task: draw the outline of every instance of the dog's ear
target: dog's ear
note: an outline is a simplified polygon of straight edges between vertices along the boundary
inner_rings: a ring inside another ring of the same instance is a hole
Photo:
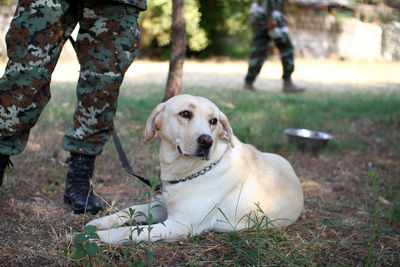
[[[160,123],[159,116],[165,109],[165,103],[160,103],[154,108],[146,123],[145,130],[145,137],[146,141],[151,141],[155,135],[156,131],[160,130]]]
[[[221,112],[220,111],[219,121],[221,124],[221,130],[219,134],[219,137],[222,139],[227,139],[229,142],[232,148],[234,147],[233,138],[233,132],[231,127],[225,114]]]

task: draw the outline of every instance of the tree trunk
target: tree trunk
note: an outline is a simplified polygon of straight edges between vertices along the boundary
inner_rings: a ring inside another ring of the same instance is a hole
[[[168,77],[165,91],[164,100],[165,101],[174,96],[179,94],[182,88],[183,65],[185,57],[186,49],[186,30],[184,16],[184,0],[173,0],[172,22],[171,39],[172,45],[172,49],[170,57],[170,61]]]

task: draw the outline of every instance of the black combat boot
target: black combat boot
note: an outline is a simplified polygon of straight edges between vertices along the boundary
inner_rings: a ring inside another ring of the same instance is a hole
[[[101,201],[95,196],[93,192],[93,188],[90,182],[94,170],[95,156],[80,154],[71,153],[71,156],[68,161],[69,166],[65,188],[64,197],[64,202],[71,205],[73,210],[75,214],[81,214],[85,212],[87,213],[96,214],[103,209],[102,208]]]
[[[8,155],[0,154],[0,187],[2,184],[3,178],[5,171],[5,169],[8,167],[13,166],[12,161],[11,163],[10,156]]]

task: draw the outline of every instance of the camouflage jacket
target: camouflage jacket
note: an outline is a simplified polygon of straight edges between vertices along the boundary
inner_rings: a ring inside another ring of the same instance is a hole
[[[147,9],[147,0],[113,0],[115,1],[129,5],[131,5],[138,8],[138,9],[142,10],[142,11]]]

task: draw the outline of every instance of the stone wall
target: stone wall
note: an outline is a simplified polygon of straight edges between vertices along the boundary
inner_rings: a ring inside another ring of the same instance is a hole
[[[289,26],[290,35],[295,47],[296,57],[309,57],[320,58],[337,57],[345,59],[358,60],[378,60],[382,59],[382,38],[383,34],[382,27],[376,24],[369,23],[365,23],[353,18],[341,18],[325,13],[321,14],[311,10],[303,10],[303,12],[297,12],[289,18],[292,22]]]
[[[326,58],[333,56],[338,52],[336,46],[339,29],[336,19],[332,16],[321,16],[315,13],[311,10],[304,10],[304,12],[299,12],[295,13],[289,17],[289,33],[295,48],[296,57]]]
[[[382,29],[379,25],[375,24],[365,23],[355,19],[347,19],[341,21],[340,30],[337,40],[337,55],[341,58],[347,59],[366,60],[377,60],[382,59]]]

